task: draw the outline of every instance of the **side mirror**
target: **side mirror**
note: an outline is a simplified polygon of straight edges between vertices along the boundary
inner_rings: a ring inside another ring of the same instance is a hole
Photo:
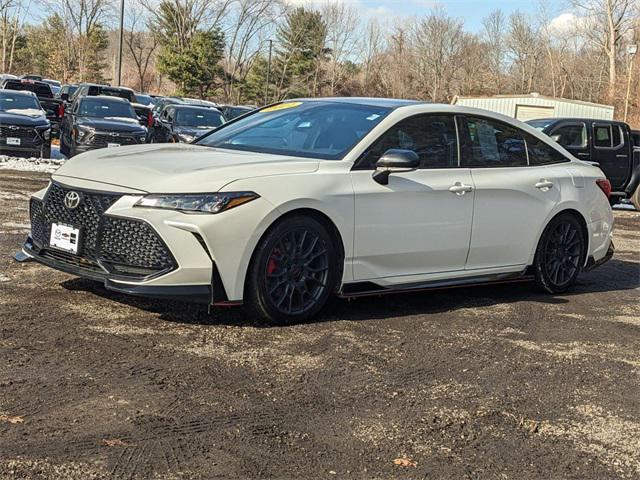
[[[397,149],[389,149],[379,159],[376,164],[376,169],[371,177],[381,185],[388,185],[389,174],[396,173],[409,172],[417,169],[419,165],[419,157],[413,150]]]

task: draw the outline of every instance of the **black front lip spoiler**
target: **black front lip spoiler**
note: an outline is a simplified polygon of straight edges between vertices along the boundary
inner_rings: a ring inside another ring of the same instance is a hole
[[[593,255],[589,257],[585,266],[583,270],[587,272],[592,270],[602,265],[608,261],[613,257],[615,251],[615,247],[612,240],[607,251],[604,257],[596,261],[594,260]]]
[[[137,296],[184,301],[192,303],[211,304],[213,296],[213,285],[160,286],[139,285],[117,282],[110,278],[108,274],[103,274],[87,269],[77,267],[52,259],[41,256],[32,247],[33,245],[30,236],[25,243],[21,253],[25,256],[48,267],[74,275],[103,283],[106,289],[114,292]],[[20,262],[27,260],[21,255],[17,254],[13,257]],[[221,302],[221,306],[233,303]]]

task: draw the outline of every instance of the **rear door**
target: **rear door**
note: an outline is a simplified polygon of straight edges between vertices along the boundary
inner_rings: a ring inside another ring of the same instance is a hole
[[[470,168],[475,190],[472,231],[470,249],[466,265],[467,270],[507,267],[519,268],[527,265],[541,227],[560,197],[560,185],[556,177],[560,172],[546,166],[533,168],[529,166],[526,139],[528,134],[510,125],[490,118],[477,116],[466,116],[461,131],[461,166]]]
[[[625,141],[625,132],[620,124],[605,122],[594,122],[592,126],[593,130],[593,147],[592,160],[599,163],[599,165],[611,183],[613,190],[621,190],[628,179],[631,161],[630,155],[631,151],[629,145]]]

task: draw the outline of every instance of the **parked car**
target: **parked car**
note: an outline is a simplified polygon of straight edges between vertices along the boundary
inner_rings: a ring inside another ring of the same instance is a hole
[[[623,122],[602,120],[571,118],[553,118],[540,120],[533,120],[526,122],[551,137],[578,159],[596,163],[606,175],[612,186],[611,201],[613,205],[622,199],[632,198],[640,184],[640,151],[634,151],[634,143],[629,125]],[[640,205],[634,206],[640,210]]]
[[[227,121],[231,120],[238,117],[250,112],[256,108],[252,106],[246,106],[224,105],[220,105],[219,107]]]
[[[207,100],[185,97],[181,97],[182,101],[187,104],[200,106],[214,108],[218,109],[218,105],[214,102],[212,102]]]
[[[216,128],[223,124],[225,120],[221,112],[212,108],[187,105],[169,105],[163,111],[155,126],[152,141],[157,143],[170,142],[190,142],[211,130]]]
[[[51,154],[51,126],[35,94],[31,92],[23,91],[0,90],[0,153],[19,156],[37,156],[45,158],[49,158]]]
[[[57,96],[61,89],[61,82],[55,80],[49,79],[43,79],[42,81],[50,85],[52,92],[54,96]]]
[[[38,81],[42,81],[43,79],[44,78],[40,75],[34,74],[27,74],[20,77],[19,78],[21,79]]]
[[[61,88],[56,97],[62,100],[63,102],[68,103],[75,92],[79,86],[76,84],[64,84]]]
[[[73,99],[83,96],[110,96],[122,98],[130,102],[134,109],[140,124],[146,127],[151,127],[153,124],[153,119],[152,110],[149,106],[138,103],[136,95],[132,89],[125,87],[115,87],[107,85],[93,84],[84,83],[79,85],[78,88],[74,94]]]
[[[140,125],[132,105],[127,101],[118,97],[98,96],[82,96],[77,98],[68,110],[62,123],[60,139],[60,152],[68,157],[90,150],[145,143],[147,139],[147,129]]]
[[[51,125],[53,136],[57,136],[59,131],[61,121],[64,115],[64,103],[59,99],[54,98],[50,85],[40,81],[22,78],[23,79],[5,79],[0,84],[0,88],[9,90],[33,92],[37,97],[40,104],[46,113],[46,116]]]
[[[184,104],[182,100],[176,97],[158,97],[152,109],[152,113],[155,119],[158,119],[165,107],[169,105]]]
[[[292,100],[266,107],[220,127],[192,144],[147,145],[92,152],[69,161],[53,174],[51,185],[31,197],[31,233],[23,247],[24,254],[48,266],[102,282],[107,289],[130,294],[175,297],[217,305],[244,304],[251,317],[288,322],[302,321],[318,314],[333,293],[346,297],[484,283],[535,279],[539,288],[554,295],[571,288],[580,272],[599,265],[611,258],[613,215],[607,199],[610,185],[600,168],[579,161],[551,138],[516,120],[484,110],[390,99],[333,98]]]
[[[144,94],[139,93],[135,93],[136,99],[137,99],[137,103],[139,103],[148,107],[152,108],[155,104],[155,100],[152,96]]]

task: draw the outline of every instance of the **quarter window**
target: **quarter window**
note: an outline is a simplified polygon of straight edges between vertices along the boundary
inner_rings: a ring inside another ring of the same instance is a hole
[[[541,140],[533,136],[534,135],[525,134],[527,148],[529,159],[529,166],[545,165],[570,161],[564,155]]]
[[[458,166],[457,139],[455,121],[452,115],[419,115],[401,121],[385,132],[363,155],[357,166],[358,169],[374,169],[377,161],[388,149],[399,149],[412,150],[419,156],[420,162],[419,168],[423,169],[436,168],[453,168]]]
[[[477,117],[466,117],[466,130],[463,145],[462,165],[470,167],[496,167],[527,166],[526,146],[521,132],[514,127],[501,122]]]
[[[561,145],[565,147],[576,148],[583,148],[587,146],[587,133],[585,124],[572,124],[562,126],[556,129],[551,133],[551,137]]]

